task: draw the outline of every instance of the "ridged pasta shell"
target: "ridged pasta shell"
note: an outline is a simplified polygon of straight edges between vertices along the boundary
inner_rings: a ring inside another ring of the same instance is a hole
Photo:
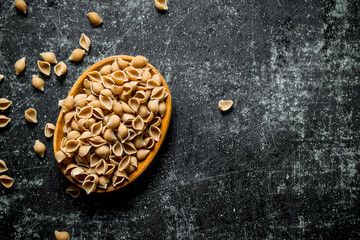
[[[155,144],[155,142],[153,138],[151,137],[147,137],[149,138],[145,138],[144,141],[146,144],[146,148],[148,149],[152,149]]]
[[[123,114],[123,108],[121,103],[116,101],[115,99],[113,102],[113,109],[114,113],[120,116]]]
[[[33,148],[36,154],[37,154],[42,157],[44,157],[46,149],[45,145],[41,142],[38,140],[36,140]]]
[[[161,134],[161,130],[157,127],[153,125],[151,125],[149,129],[149,135],[157,142],[159,141]]]
[[[142,118],[138,115],[132,122],[132,126],[134,130],[136,130],[140,131],[144,129],[145,125],[145,124]]]
[[[90,151],[92,147],[91,145],[81,145],[79,148],[79,149],[78,153],[80,157],[83,157],[87,155]]]
[[[0,160],[0,173],[2,173],[8,170],[8,169],[4,160]]]
[[[154,115],[158,115],[157,114],[159,110],[159,100],[157,99],[153,100],[151,100],[149,101],[147,106],[150,111],[153,112]]]
[[[93,116],[98,119],[103,119],[104,117],[104,115],[102,109],[98,108],[94,108],[93,111]]]
[[[101,74],[98,71],[94,71],[87,74],[87,75],[90,81],[95,82],[102,83],[102,78]]]
[[[118,142],[111,146],[112,154],[114,154],[116,156],[122,156],[123,152],[123,146],[121,142]]]
[[[80,101],[83,100],[87,100],[87,97],[89,97],[85,94],[78,94],[74,97],[73,98],[75,104],[76,104]]]
[[[117,136],[119,140],[123,143],[126,141],[129,136],[129,132],[127,127],[122,123],[121,123],[118,128]]]
[[[124,69],[128,67],[130,64],[130,63],[126,61],[121,58],[118,58],[117,61],[118,65],[120,69]]]
[[[57,62],[55,54],[52,52],[44,52],[40,54],[40,55],[44,61],[49,63],[51,64],[55,64],[59,63]]]
[[[71,112],[67,112],[64,116],[64,124],[66,124],[70,123],[70,122],[73,118],[75,114],[75,111],[69,111]]]
[[[110,181],[109,177],[105,175],[101,175],[100,177],[99,175],[99,180],[98,187],[103,189],[107,189],[108,185],[110,182]]]
[[[55,153],[55,158],[58,163],[60,163],[67,157],[65,153],[60,150]]]
[[[167,1],[168,0],[155,0],[155,6],[158,10],[163,11],[168,10]]]
[[[80,193],[80,189],[76,186],[74,185],[72,185],[66,189],[66,193],[70,195],[71,197],[75,198],[79,197]],[[65,239],[62,237],[60,238],[56,238],[59,239]],[[56,237],[56,234],[55,235]]]
[[[90,85],[90,89],[93,95],[94,94],[96,96],[100,95],[100,93],[104,88],[102,83],[95,82],[91,82]]]
[[[137,98],[130,98],[128,102],[129,107],[135,112],[137,112],[140,105],[140,100]]]
[[[103,160],[99,160],[101,161],[96,165],[95,170],[97,173],[97,174],[101,175],[102,174],[104,175],[108,168],[108,165],[104,159],[101,159]]]
[[[67,142],[65,146],[65,152],[70,153],[74,152],[80,147],[80,143],[79,140],[71,140],[67,141]]]
[[[231,100],[220,100],[218,104],[218,108],[222,111],[225,112],[230,110],[233,104],[233,101]]]
[[[32,75],[32,83],[33,87],[34,87],[39,90],[42,91],[44,91],[44,80],[35,75]]]
[[[47,138],[48,138],[52,137],[54,133],[55,129],[55,127],[52,123],[48,123],[45,125],[44,134]]]
[[[159,108],[159,113],[161,117],[164,117],[166,113],[166,105],[165,101],[161,101],[158,106]]]
[[[112,65],[108,64],[104,66],[99,70],[101,71],[99,71],[101,75],[105,76],[109,74],[111,74],[111,66]]]
[[[6,175],[1,175],[0,177],[0,181],[3,186],[7,188],[13,187],[12,186],[14,182],[14,179]]]
[[[114,174],[115,176],[122,177],[126,179],[130,179],[129,178],[125,170],[122,170],[118,169],[118,170],[114,172]]]
[[[37,113],[35,109],[31,108],[30,108],[26,110],[25,113],[25,119],[29,122],[33,123],[37,123]]]
[[[140,116],[143,118],[149,115],[150,113],[150,112],[146,106],[144,105],[140,105],[138,110],[137,112],[139,115]]]
[[[143,137],[142,133],[141,135],[136,136],[133,141],[134,144],[137,149],[138,149],[142,148],[146,146],[146,144],[143,138]]]
[[[135,112],[128,104],[123,101],[121,101],[123,111],[126,113],[135,113]]]
[[[16,9],[24,14],[26,14],[27,10],[27,5],[25,1],[23,0],[15,0],[14,3]]]
[[[136,169],[138,165],[138,161],[136,157],[135,156],[131,156],[130,159],[130,165],[135,167]]]
[[[91,106],[88,106],[81,108],[79,112],[77,113],[77,117],[82,118],[91,118],[93,114],[93,107]]]
[[[124,158],[123,157],[121,161],[118,165],[118,168],[121,172],[122,171],[126,169],[130,166],[130,155],[126,155]]]
[[[111,64],[111,71],[114,72],[120,70],[120,68],[117,62],[117,60],[113,60],[115,61]]]
[[[111,90],[114,95],[118,95],[122,93],[123,89],[123,86],[113,85],[111,88]]]
[[[110,153],[110,150],[108,146],[104,145],[101,146],[96,148],[95,149],[95,153],[99,156],[105,159],[107,159]]]
[[[125,69],[125,72],[129,80],[135,81],[136,80],[140,80],[142,77],[138,70],[133,67],[129,67]]]
[[[16,74],[17,75],[21,74],[25,69],[26,65],[26,58],[24,57],[22,58],[16,62],[14,66]]]
[[[114,72],[111,75],[111,77],[114,82],[119,85],[123,85],[124,83],[128,81],[128,78],[124,71],[119,70]]]
[[[4,111],[8,108],[9,108],[12,103],[13,102],[5,98],[0,98],[0,110],[3,111]]]
[[[92,136],[96,136],[100,134],[103,126],[102,121],[100,121],[96,123],[91,126],[90,128]]]
[[[147,63],[147,59],[143,56],[139,56],[141,55],[134,57],[131,62],[130,64],[135,68],[140,68],[144,67]]]
[[[107,127],[113,129],[118,128],[118,127],[120,124],[121,120],[119,116],[117,115],[111,115],[107,124]]]
[[[157,99],[162,100],[165,94],[165,87],[163,86],[161,87],[155,87],[152,91],[150,98],[153,100],[153,99]]]
[[[139,161],[141,161],[145,159],[150,152],[150,150],[146,149],[141,149],[137,151],[136,156]]]
[[[117,136],[116,138],[114,131],[111,129],[106,129],[103,134],[103,138],[107,141],[109,142],[113,142],[117,140]]]
[[[106,139],[105,141],[102,137],[98,136],[94,136],[96,137],[93,137],[88,140],[90,144],[94,147],[99,147],[105,144],[106,144]]]
[[[12,120],[4,115],[0,115],[0,128],[3,128]]]
[[[63,75],[67,72],[67,65],[62,61],[60,62],[54,67],[54,71],[57,76],[59,77]]]
[[[135,146],[132,142],[124,142],[123,144],[124,152],[129,155],[135,154],[137,151],[136,147]]]
[[[92,25],[96,27],[97,26],[98,26],[103,22],[98,13],[94,12],[89,12],[87,15]]]
[[[103,76],[102,78],[103,84],[105,88],[112,89],[112,87],[113,87],[115,83],[111,77],[107,76]]]
[[[91,42],[90,38],[83,33],[82,33],[81,37],[79,41],[79,45],[84,49],[87,51],[89,51],[90,45],[91,47]]]
[[[80,49],[77,49],[73,50],[73,51],[70,57],[69,58],[70,61],[81,61],[83,58],[86,52],[84,51],[86,50]]]

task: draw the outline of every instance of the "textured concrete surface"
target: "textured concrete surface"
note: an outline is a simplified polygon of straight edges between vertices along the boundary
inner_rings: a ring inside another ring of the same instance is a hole
[[[0,158],[7,162],[10,175],[16,180],[12,189],[0,188],[0,239],[53,239],[54,229],[68,231],[73,239],[354,239],[360,238],[359,199],[359,108],[360,85],[359,74],[359,22],[360,2],[355,0],[320,0],[315,1],[295,0],[244,1],[201,0],[169,1],[169,12],[161,13],[154,8],[153,1],[28,0],[29,13],[25,16],[15,11],[12,1],[0,0],[0,71],[6,78],[0,85],[1,97],[6,97],[14,102],[11,108],[4,113],[12,118],[10,126],[0,130]],[[119,54],[143,55],[162,72],[170,87],[173,99],[173,117],[167,140],[157,158],[145,174],[136,183],[121,191],[112,194],[87,196],[83,193],[77,200],[64,193],[69,183],[56,166],[52,151],[52,141],[44,138],[43,129],[47,122],[55,122],[59,111],[57,101],[65,97],[74,82],[86,68],[102,58]],[[68,63],[68,73],[64,79],[59,79],[53,74],[46,78],[45,93],[37,92],[31,85],[31,75],[38,73],[36,63],[42,51],[54,51],[59,59]],[[91,50],[81,63],[72,63],[67,60],[83,32],[90,37],[93,44]],[[39,122],[35,125],[28,125],[22,116],[28,107],[37,108]],[[91,26],[86,16],[87,11],[98,11],[105,23],[97,29]],[[231,99],[235,102],[233,111],[224,115],[217,110],[217,102],[221,99]],[[31,149],[36,138],[46,143],[47,151],[44,159],[37,157]],[[16,76],[13,67],[15,60],[27,56],[27,69],[21,76]]]

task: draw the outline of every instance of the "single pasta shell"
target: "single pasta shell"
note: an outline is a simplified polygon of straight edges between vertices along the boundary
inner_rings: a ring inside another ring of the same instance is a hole
[[[52,52],[44,52],[40,54],[40,55],[44,61],[45,61],[51,64],[55,64],[59,63],[57,62],[55,54]]]
[[[89,79],[91,82],[95,82],[102,83],[102,78],[101,74],[97,71],[94,71],[87,74],[87,75]]]
[[[147,63],[147,59],[143,56],[139,56],[141,55],[134,57],[131,62],[130,64],[135,68],[140,68],[144,67]]]
[[[75,105],[74,98],[73,96],[70,96],[64,99],[59,101],[59,106],[62,107],[63,112],[68,112],[74,108],[74,103]]]
[[[4,187],[8,188],[12,187],[13,183],[14,183],[14,179],[6,175],[1,175],[0,177],[0,181]]]
[[[230,110],[233,104],[233,101],[231,100],[220,100],[218,104],[218,108],[222,111],[225,112]]]
[[[0,82],[4,79],[4,75],[0,74]]]
[[[134,130],[136,130],[140,131],[144,129],[145,125],[145,124],[142,118],[138,115],[132,122],[132,126]]]
[[[115,135],[113,130],[111,129],[106,129],[104,133],[103,132],[103,137],[106,141],[111,142],[113,142],[117,140],[116,136]]]
[[[141,149],[139,150],[138,150],[136,154],[136,158],[140,161],[144,160],[150,152],[150,150],[146,149]]]
[[[86,15],[88,15],[90,21],[93,26],[98,26],[103,22],[98,13],[94,12],[90,12]]]
[[[92,136],[96,136],[100,134],[103,126],[102,121],[98,121],[100,122],[93,124],[90,128],[90,129]]]
[[[126,61],[121,58],[118,58],[117,61],[118,65],[120,69],[124,69],[128,67],[130,64],[130,63]]]
[[[110,182],[110,181],[109,177],[105,175],[101,175],[100,177],[99,175],[99,180],[98,187],[100,188],[107,189],[108,185]]]
[[[5,161],[0,159],[0,173],[2,173],[8,170],[8,169],[6,165]]]
[[[155,7],[159,10],[163,11],[164,10],[168,10],[167,1],[165,0],[155,0]]]
[[[74,61],[79,61],[83,59],[81,58],[83,58],[85,54],[85,50],[81,49],[77,49],[73,50],[73,51],[70,57],[69,56],[69,60]]]
[[[44,80],[39,77],[35,75],[32,75],[32,85],[37,89],[41,91],[44,91]]]
[[[16,9],[24,14],[26,14],[27,10],[27,5],[25,1],[23,0],[15,0],[14,3]]]
[[[47,76],[49,76],[51,72],[51,67],[50,63],[43,61],[39,61],[37,62],[39,71],[43,74]]]
[[[125,157],[121,159],[121,161],[118,165],[118,169],[121,171],[127,169],[130,165],[130,159],[131,161],[130,155],[126,155]]]
[[[112,153],[113,154],[116,156],[121,156],[123,153],[123,146],[121,142],[118,142],[111,147]]]
[[[60,150],[55,153],[55,158],[58,163],[62,162],[66,157],[67,157],[65,153]]]
[[[36,140],[33,148],[36,154],[37,154],[42,157],[44,157],[46,149],[45,145],[41,142],[38,140]]]
[[[82,107],[77,114],[77,117],[82,118],[90,118],[93,114],[93,107],[91,106],[84,106],[86,107]]]
[[[107,126],[111,129],[113,129],[117,128],[120,124],[121,120],[119,116],[114,114],[115,115],[110,116]]]
[[[26,110],[25,113],[25,119],[29,122],[33,123],[37,123],[37,113],[35,109],[34,108],[30,108]]]
[[[113,98],[114,97],[113,94],[110,89],[105,89],[101,90],[100,94],[104,96]]]
[[[88,181],[92,182],[96,184],[98,184],[99,180],[99,177],[95,174],[89,174],[84,180],[84,182]]]
[[[120,70],[120,68],[117,62],[117,60],[113,60],[115,61],[111,64],[111,71],[114,72]]]
[[[5,98],[0,98],[0,110],[3,111],[4,111],[8,108],[9,108],[12,103],[13,102]]]
[[[76,151],[80,146],[80,141],[78,140],[70,140],[66,143],[65,148],[65,152],[68,153],[72,153]]]
[[[67,72],[67,65],[62,61],[60,62],[54,67],[54,71],[57,76],[59,77],[63,75]]]
[[[124,142],[123,144],[124,152],[129,155],[135,154],[137,151],[136,147],[135,146],[132,142]]]
[[[145,83],[150,79],[151,79],[152,76],[149,70],[147,69],[143,72],[141,81],[144,83]]]
[[[107,76],[103,76],[102,80],[103,82],[104,87],[109,89],[113,89],[112,88],[115,84],[115,83],[112,78]],[[114,91],[113,93],[115,94]]]
[[[18,75],[24,71],[26,66],[26,58],[24,57],[22,58],[15,63],[15,66],[14,64],[16,74]]]
[[[81,145],[79,148],[79,149],[78,153],[80,157],[83,157],[87,155],[91,149],[93,147],[90,145]]]
[[[79,41],[79,45],[84,49],[87,51],[89,51],[90,45],[91,47],[91,42],[90,38],[83,33],[82,33],[81,37]]]
[[[54,231],[56,232],[54,232],[56,240],[69,240],[70,238],[70,236],[68,232],[64,231],[60,232],[56,230]]]
[[[74,198],[75,198],[79,197],[80,193],[80,189],[76,186],[74,185],[72,185],[66,189],[66,193],[73,197]]]
[[[99,156],[105,159],[107,159],[110,153],[110,150],[108,146],[105,145],[101,145],[103,146],[98,147],[95,149],[95,153]]]
[[[149,129],[149,134],[157,143],[160,140],[161,132],[159,128],[153,125],[151,125]]]
[[[44,133],[47,138],[49,138],[53,136],[55,130],[55,126],[51,123],[47,123],[44,130]]]
[[[158,113],[159,109],[159,100],[157,99],[154,100],[150,100],[148,103],[148,106],[147,106],[150,111],[154,113],[155,116]]]
[[[141,79],[142,77],[139,71],[133,67],[129,67],[125,69],[125,72],[128,78],[133,81]]]
[[[111,65],[109,64],[104,66],[99,70],[101,71],[99,71],[101,75],[105,76],[109,74],[111,74]]]
[[[96,165],[95,170],[97,174],[102,175],[100,174],[104,174],[106,173],[108,168],[108,164],[106,163],[104,159],[101,159],[103,160],[99,160],[101,161]]]
[[[164,116],[166,112],[166,105],[165,101],[161,101],[159,104],[159,113],[161,117],[165,117]]]
[[[121,103],[115,100],[113,102],[113,109],[114,113],[120,116],[123,114],[123,108]]]

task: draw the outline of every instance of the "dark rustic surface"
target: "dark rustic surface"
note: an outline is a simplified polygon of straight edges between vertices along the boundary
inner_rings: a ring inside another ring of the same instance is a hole
[[[11,124],[0,132],[0,159],[4,159],[15,182],[12,189],[0,188],[0,239],[53,239],[54,229],[68,231],[73,239],[354,239],[360,238],[359,201],[359,98],[360,92],[359,1],[342,0],[302,1],[298,0],[248,1],[232,0],[170,1],[168,13],[157,12],[151,0],[134,1],[44,0],[28,0],[29,11],[26,16],[17,12],[10,0],[0,0],[0,73],[6,76],[0,87],[1,96],[13,100],[13,105],[4,113],[12,118]],[[85,69],[100,59],[119,54],[130,55],[143,54],[162,73],[170,87],[173,99],[173,118],[167,139],[160,153],[148,170],[136,183],[123,190],[111,194],[86,196],[84,191],[78,199],[71,198],[64,190],[71,184],[61,173],[55,163],[52,150],[52,141],[45,138],[43,131],[46,122],[55,123],[59,110],[56,102],[66,96],[72,85]],[[45,93],[37,92],[31,85],[31,74],[38,74],[36,63],[42,51],[52,51],[68,65],[68,73],[64,79],[58,79],[54,73],[46,79]],[[90,37],[93,44],[89,53],[80,64],[67,61],[72,50],[77,47],[82,31]],[[37,109],[39,122],[35,125],[28,125],[22,115],[29,106]],[[87,11],[97,11],[105,21],[98,29],[91,26],[86,16]],[[231,99],[235,102],[233,111],[222,115],[217,108],[219,99]],[[44,160],[35,155],[32,149],[36,138],[47,144],[47,152]],[[26,55],[27,69],[21,76],[16,76],[13,67],[15,61]]]

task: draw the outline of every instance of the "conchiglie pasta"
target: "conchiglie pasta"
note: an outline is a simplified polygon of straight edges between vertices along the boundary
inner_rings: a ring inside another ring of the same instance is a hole
[[[50,63],[43,61],[39,61],[37,62],[39,71],[43,74],[47,76],[49,76],[51,72],[51,67]]]
[[[79,45],[84,49],[87,51],[89,51],[90,45],[91,47],[91,42],[90,38],[83,33],[82,33],[81,37],[79,41]]]
[[[15,66],[15,71],[17,75],[21,74],[25,69],[26,65],[26,58],[24,57],[22,58],[15,63],[14,68]]]
[[[28,122],[33,123],[37,123],[37,112],[34,108],[30,108],[26,110],[25,113],[25,118]]]
[[[9,108],[12,103],[13,102],[5,98],[0,98],[0,110],[3,111],[4,111]]]
[[[54,71],[57,76],[59,77],[63,75],[67,72],[67,65],[62,61],[60,62],[54,67]]]
[[[43,58],[44,61],[49,63],[51,64],[55,64],[59,63],[57,62],[55,54],[51,52],[44,52],[39,55]]]

